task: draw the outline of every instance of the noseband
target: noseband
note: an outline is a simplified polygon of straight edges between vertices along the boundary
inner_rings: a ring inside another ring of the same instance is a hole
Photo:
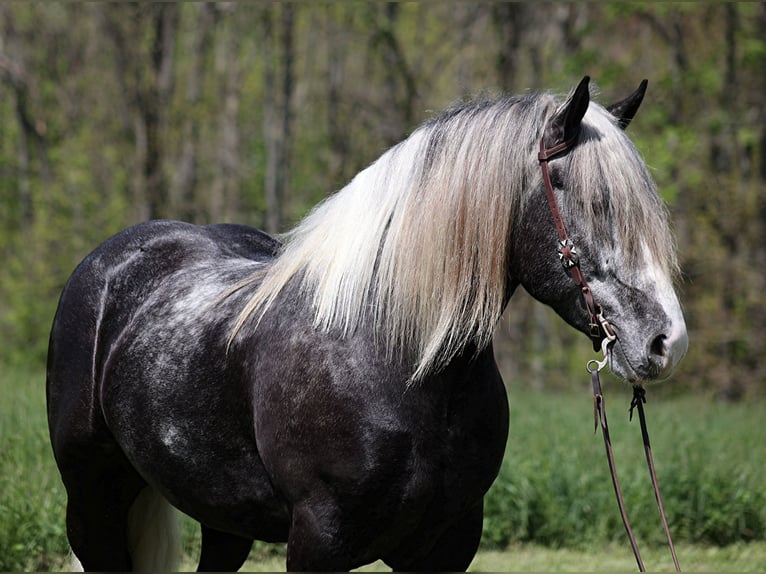
[[[540,141],[540,150],[538,154],[546,196],[559,238],[558,255],[563,267],[570,275],[575,284],[580,288],[589,318],[589,334],[593,343],[594,352],[602,351],[603,357],[602,361],[590,360],[585,367],[591,375],[594,398],[594,431],[601,426],[612,481],[620,512],[639,570],[645,573],[645,568],[625,510],[624,502],[618,480],[608,428],[604,398],[602,394],[599,372],[607,363],[610,346],[617,340],[616,334],[604,315],[603,308],[595,302],[592,292],[581,270],[579,257],[573,243],[569,238],[555,196],[548,166],[548,161],[571,150],[576,143],[579,134],[550,148],[545,148],[544,137]],[[646,459],[661,520],[676,571],[681,571],[667,523],[653,462],[643,406],[646,401],[644,388],[640,385],[633,385],[634,394],[630,407],[630,415],[631,421],[634,407],[638,410]]]

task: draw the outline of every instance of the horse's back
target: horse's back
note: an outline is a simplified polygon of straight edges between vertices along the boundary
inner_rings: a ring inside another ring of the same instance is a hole
[[[228,274],[246,273],[249,265],[264,264],[274,257],[279,247],[278,241],[261,231],[241,225],[220,224],[203,227],[172,221],[151,221],[128,228],[108,239],[87,256],[74,270],[62,292],[52,328],[48,355],[49,401],[55,404],[60,395],[56,392],[60,385],[75,385],[74,381],[84,376],[92,378],[98,369],[99,354],[97,349],[105,322],[127,324],[138,306],[168,277],[185,269],[208,265],[212,274],[217,268],[225,276],[225,261],[240,261],[241,265],[231,265]]]

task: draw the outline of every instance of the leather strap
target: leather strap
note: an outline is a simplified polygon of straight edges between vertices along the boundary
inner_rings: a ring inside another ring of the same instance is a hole
[[[669,529],[666,516],[663,505],[652,456],[650,443],[643,405],[646,403],[645,390],[641,385],[634,385],[634,394],[630,408],[630,417],[632,421],[633,408],[637,407],[638,411],[646,460],[650,475],[657,505],[667,542],[674,564],[676,572],[681,572],[679,563]]]
[[[612,482],[623,524],[627,534],[640,572],[645,572],[646,570],[641,557],[636,540],[629,522],[617,474],[612,448],[606,414],[605,400],[602,394],[598,369],[592,369],[591,374],[594,398],[594,433],[600,424],[604,441]]]
[[[594,351],[599,351],[604,336],[598,316],[601,312],[593,297],[591,290],[580,268],[580,262],[573,243],[569,238],[555,196],[548,166],[548,162],[551,158],[568,151],[573,147],[576,141],[576,136],[551,148],[545,148],[544,137],[540,141],[540,150],[538,154],[546,196],[554,223],[559,237],[559,252],[562,264],[570,273],[575,284],[580,287],[585,305],[589,318],[589,332],[593,345]]]

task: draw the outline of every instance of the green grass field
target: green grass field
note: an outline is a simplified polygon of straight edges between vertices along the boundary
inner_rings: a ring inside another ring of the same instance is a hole
[[[624,534],[614,500],[600,436],[593,434],[591,400],[586,390],[564,394],[541,393],[511,388],[511,431],[503,469],[487,498],[482,548],[471,568],[475,571],[633,571],[636,567]],[[721,404],[699,397],[660,398],[650,388],[647,412],[657,470],[682,569],[701,571],[766,571],[766,442],[764,438],[766,403]],[[65,499],[49,446],[45,413],[44,374],[37,370],[2,369],[0,377],[0,571],[62,569],[67,555],[64,522]],[[628,509],[648,569],[671,572],[673,563],[662,545],[663,537],[644,463],[638,423],[627,423],[628,394],[616,383],[606,382],[605,390],[615,454]],[[284,570],[282,549],[256,544],[245,570],[266,571]],[[200,538],[193,521],[184,520],[185,569],[193,570]]]
[[[503,551],[480,550],[468,571],[479,572],[625,572],[637,571],[636,564],[628,545],[609,544],[592,548],[588,550],[555,549],[532,544],[514,545]],[[696,546],[684,544],[678,545],[677,552],[682,570],[692,572],[763,572],[766,568],[766,543],[760,542],[722,547]],[[648,570],[658,572],[674,572],[673,564],[667,549],[657,548],[642,549],[642,557]],[[248,560],[242,571],[261,572],[276,572],[285,571],[284,558],[271,556]],[[358,570],[371,572],[391,570],[380,561]],[[197,563],[189,559],[182,564],[182,571],[193,571]]]

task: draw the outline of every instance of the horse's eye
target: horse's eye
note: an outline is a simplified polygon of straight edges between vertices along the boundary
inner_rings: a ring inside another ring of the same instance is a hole
[[[563,170],[557,167],[552,167],[550,171],[551,183],[554,188],[562,189],[564,186],[564,177]]]

